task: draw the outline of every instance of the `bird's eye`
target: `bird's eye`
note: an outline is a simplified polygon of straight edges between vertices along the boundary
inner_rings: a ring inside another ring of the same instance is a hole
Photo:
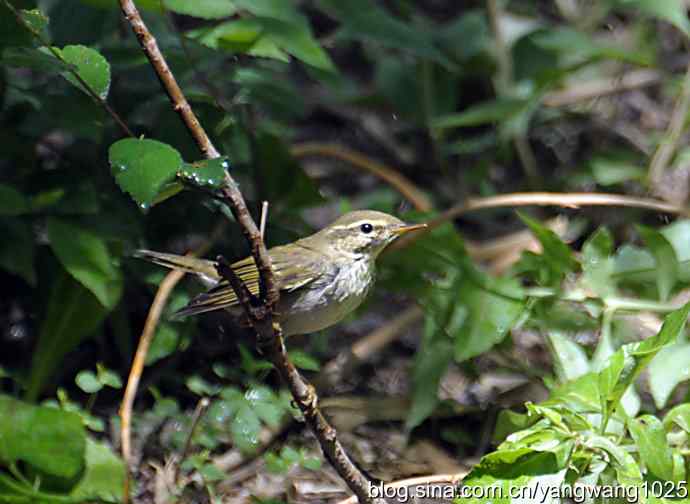
[[[373,231],[373,227],[372,224],[368,223],[365,223],[360,226],[360,230],[364,233],[367,234]]]

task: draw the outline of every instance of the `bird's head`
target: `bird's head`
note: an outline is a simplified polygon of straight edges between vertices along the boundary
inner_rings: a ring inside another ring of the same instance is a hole
[[[393,216],[382,212],[369,210],[348,212],[317,233],[314,237],[327,243],[329,247],[340,253],[350,256],[367,257],[374,260],[385,247],[404,233],[425,227],[427,224],[408,224]]]

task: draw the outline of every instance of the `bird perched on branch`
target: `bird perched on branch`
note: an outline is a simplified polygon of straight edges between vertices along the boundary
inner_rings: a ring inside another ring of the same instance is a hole
[[[426,227],[426,224],[407,224],[395,217],[378,211],[363,210],[347,213],[316,233],[288,244],[268,249],[280,295],[277,311],[284,335],[312,333],[328,327],[338,322],[361,304],[374,282],[375,274],[375,260],[384,248],[404,233]],[[135,255],[160,265],[196,274],[212,289],[199,295],[175,314],[179,316],[188,316],[216,310],[237,307],[239,302],[231,286],[217,274],[215,261],[139,249]],[[231,264],[234,272],[245,284],[254,296],[259,293],[259,274],[252,256]]]

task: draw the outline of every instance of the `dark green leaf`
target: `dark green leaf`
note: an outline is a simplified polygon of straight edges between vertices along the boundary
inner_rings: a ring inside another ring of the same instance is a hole
[[[286,413],[277,395],[266,386],[252,386],[245,394],[245,398],[253,408],[258,417],[269,426],[273,428],[277,428]]]
[[[75,225],[68,221],[56,218],[49,218],[47,222],[47,230],[51,246],[56,255],[67,271],[92,292],[105,308],[113,309],[118,302],[122,293],[123,281],[121,271],[114,265],[114,261],[104,240],[100,237],[88,230]]]
[[[130,194],[142,208],[147,208],[153,201],[166,182],[172,180],[183,165],[181,155],[174,149],[166,144],[153,140],[128,138],[116,142],[109,147],[109,158],[112,173],[121,189]]]
[[[452,63],[446,57],[434,44],[431,35],[420,27],[414,27],[395,18],[378,5],[370,0],[349,0],[345,2],[337,0],[320,0],[320,5],[342,23],[340,37],[381,44],[386,47],[408,52],[418,57],[430,59],[440,64],[452,67]]]
[[[168,9],[179,14],[187,15],[205,19],[219,19],[231,16],[237,11],[237,8],[232,0],[197,0],[193,2],[186,0],[163,0],[163,5]]]
[[[30,31],[25,28],[22,23],[19,23],[12,11],[8,9],[4,2],[0,2],[0,48],[7,46],[31,46],[35,41]],[[19,13],[24,22],[35,29],[39,33],[43,32],[48,23],[48,18],[37,9],[29,10],[19,9]],[[21,7],[17,1],[9,2],[16,7]]]
[[[86,337],[93,333],[108,312],[92,293],[66,273],[62,273],[57,275],[52,288],[47,310],[43,320],[37,345],[34,351],[27,394],[30,399],[36,399],[47,380],[61,364],[63,356],[77,345]]]
[[[406,429],[410,430],[421,424],[434,410],[438,403],[437,391],[440,381],[452,359],[453,351],[450,341],[446,340],[424,345],[419,349],[415,358],[412,380],[413,384],[412,405],[406,420]],[[433,324],[430,320],[428,323]]]
[[[162,322],[158,326],[153,340],[146,358],[146,365],[150,365],[172,354],[178,347],[180,337],[178,325],[166,322]]]
[[[44,48],[39,49],[23,47],[8,48],[3,51],[0,60],[0,64],[8,67],[17,68],[26,68],[51,74],[56,74],[67,71],[70,67],[70,65],[57,59]]]
[[[94,93],[102,99],[106,99],[107,97],[110,85],[110,66],[106,59],[96,50],[80,45],[68,45],[61,49],[57,49],[60,53],[62,57],[67,63],[75,66],[77,74],[89,87]],[[64,72],[63,74],[66,79],[78,88],[86,91],[81,84],[71,72]]]
[[[0,184],[0,216],[15,216],[24,214],[29,211],[29,206],[28,199],[20,192],[14,188],[8,185]]]
[[[558,286],[566,274],[575,270],[577,266],[577,262],[574,258],[571,249],[552,231],[537,221],[532,219],[526,215],[518,212],[518,215],[528,226],[532,232],[542,245],[543,251],[541,257],[546,264],[549,270],[544,279],[546,284],[552,286]]]
[[[673,459],[671,451],[668,445],[664,428],[660,420],[651,415],[644,415],[628,421],[628,428],[637,446],[640,458],[651,474],[662,480],[673,481]]]
[[[35,246],[33,233],[28,223],[18,219],[0,219],[0,234],[4,237],[0,242],[0,267],[25,279],[25,281],[31,285],[35,285],[36,281],[36,275],[34,265],[34,254]]]
[[[505,121],[525,111],[528,107],[529,101],[524,99],[510,98],[497,98],[497,99],[471,106],[463,112],[434,118],[431,122],[431,128],[441,130],[450,128],[475,126]]]
[[[226,170],[230,167],[226,156],[213,159],[199,161],[192,163],[184,163],[178,175],[182,179],[192,182],[203,187],[219,188],[223,184]]]
[[[296,367],[306,370],[311,371],[319,371],[320,367],[320,363],[317,359],[305,352],[300,350],[293,350],[288,353],[290,359]]]
[[[97,379],[102,385],[117,389],[122,388],[122,380],[114,371],[107,369],[103,364],[99,363],[97,365]]]
[[[86,438],[84,427],[78,415],[58,409],[32,405],[0,394],[0,460],[6,464],[11,464],[21,461],[48,475],[69,479],[76,477],[84,466],[84,458]]]

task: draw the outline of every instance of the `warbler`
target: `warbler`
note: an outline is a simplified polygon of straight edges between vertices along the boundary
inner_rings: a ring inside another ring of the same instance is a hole
[[[359,306],[373,285],[375,277],[375,260],[384,248],[404,233],[426,227],[426,224],[407,224],[393,216],[379,211],[363,210],[347,213],[316,233],[288,244],[271,248],[268,252],[280,294],[277,313],[284,335],[312,333],[334,325]],[[228,282],[218,275],[215,261],[138,249],[135,255],[160,265],[196,274],[210,290],[195,297],[183,308],[177,312],[176,316],[188,316],[221,309],[232,309],[240,303]],[[252,256],[231,264],[232,269],[255,296],[259,290],[259,274]]]

